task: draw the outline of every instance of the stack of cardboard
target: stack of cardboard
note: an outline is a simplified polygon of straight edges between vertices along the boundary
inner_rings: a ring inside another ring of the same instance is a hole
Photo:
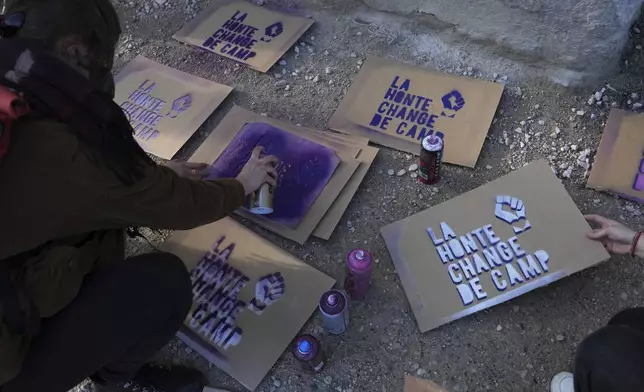
[[[302,244],[312,235],[324,239],[329,239],[377,155],[378,149],[368,146],[368,142],[365,138],[315,130],[296,126],[253,113],[240,107],[234,107],[226,116],[190,159],[194,162],[204,162],[211,163],[215,161],[246,124],[256,122],[267,123],[284,131],[306,139],[334,150],[341,161],[322,192],[313,203],[296,227],[287,227],[279,224],[264,216],[254,215],[244,208],[237,210],[238,214],[284,237]]]

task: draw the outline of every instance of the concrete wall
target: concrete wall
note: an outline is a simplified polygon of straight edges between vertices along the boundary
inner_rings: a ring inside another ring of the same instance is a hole
[[[438,26],[490,46],[494,50],[504,50],[506,54],[562,74],[575,74],[579,81],[597,79],[608,75],[616,69],[623,48],[627,41],[630,26],[639,15],[643,0],[362,0],[368,5],[378,10],[425,17],[435,21]]]

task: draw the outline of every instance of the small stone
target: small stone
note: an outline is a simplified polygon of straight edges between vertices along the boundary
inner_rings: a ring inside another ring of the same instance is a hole
[[[539,120],[538,123],[540,125],[545,125],[545,121],[543,120]]]
[[[500,332],[500,330],[501,332],[503,328],[502,325],[498,325],[496,328],[496,331]]]
[[[325,384],[330,385],[333,381],[332,377],[330,376],[326,376],[324,379]]]
[[[570,148],[572,151],[577,151],[578,147],[577,145],[571,145]]]
[[[527,125],[526,124],[526,121],[522,120],[521,122],[520,120],[520,125],[523,126]]]
[[[330,54],[330,52],[329,51],[325,51],[324,54],[325,56],[329,56]]]
[[[290,85],[286,85],[284,89],[285,91],[289,91],[291,88],[291,86]]]
[[[537,103],[534,107],[535,111],[536,110],[540,109],[540,105],[538,104]]]
[[[363,33],[359,31],[355,34],[358,36],[362,36],[363,34]]]
[[[518,127],[520,128],[516,128],[514,131],[517,133],[522,133],[522,128]]]
[[[167,0],[155,0],[156,3],[160,6],[166,5],[165,4]]]
[[[401,176],[402,176],[406,174],[406,170],[404,169],[402,169],[395,174],[400,177]]]
[[[556,336],[556,340],[560,342],[565,340],[565,336],[560,334],[559,334],[557,335]]]
[[[636,101],[640,99],[640,94],[635,92],[636,93],[632,93],[630,97],[631,97],[632,100]]]
[[[571,178],[572,173],[573,169],[573,166],[569,166],[562,175],[565,178]]]
[[[319,76],[316,75],[312,80],[315,84],[316,83],[319,81]]]
[[[590,116],[591,119],[596,119],[597,115],[594,113],[593,112]]]
[[[280,380],[276,379],[275,378],[273,385],[274,383],[274,386],[279,388],[282,384]]]
[[[628,294],[626,292],[622,292],[620,295],[620,298],[623,300],[627,300],[628,298]]]
[[[491,170],[493,167],[490,165],[486,165],[486,169],[489,170]]]
[[[375,259],[375,261],[373,261],[377,264],[380,263],[380,259]]]
[[[499,74],[497,73],[493,73],[493,78],[496,79],[498,78]]]
[[[296,45],[294,49],[296,54],[300,54],[300,50],[298,46],[297,47]]]
[[[356,53],[352,52],[350,55],[351,58],[356,58],[357,57]]]
[[[638,50],[641,50],[642,49],[642,45],[636,45],[636,47],[634,47]]]
[[[598,101],[602,100],[603,93],[601,91],[597,91],[596,93],[595,91],[594,97],[596,101]]]
[[[523,93],[522,95],[522,89],[520,87],[516,87],[515,92],[516,96],[521,97],[522,97]]]
[[[288,64],[286,60],[283,59],[279,61],[279,65],[284,66],[286,66]]]
[[[190,347],[186,347],[185,350],[185,351],[187,354],[191,354],[195,351]]]
[[[594,105],[596,101],[594,96],[591,96],[587,102],[587,103],[589,106]]]
[[[363,60],[358,60],[357,64],[360,66],[364,65],[363,64]]]
[[[412,365],[411,370],[415,372],[417,370],[421,367],[420,366],[418,363],[416,363]]]
[[[500,80],[505,81],[509,80],[508,79],[508,76],[505,75],[501,77]]]
[[[282,87],[287,85],[289,83],[285,80],[280,80],[275,83],[276,88],[277,87]]]
[[[585,113],[586,112],[582,110],[578,110],[577,112],[576,110],[576,115],[579,116],[583,116]]]
[[[408,171],[412,172],[418,170],[419,167],[418,164],[412,164],[408,169]]]
[[[411,173],[410,176],[412,179],[416,179],[418,176],[418,174],[414,172],[415,173]]]
[[[633,109],[639,109],[643,107],[643,104],[639,102],[638,102],[634,104],[633,105]]]
[[[427,371],[424,369],[420,368],[416,370],[417,377],[418,376],[422,376],[427,374]]]
[[[332,73],[330,72],[332,72],[330,67],[326,67],[325,69],[325,73],[328,75]]]
[[[393,176],[395,173],[396,172],[392,169],[389,169],[387,173],[388,173],[389,176]]]

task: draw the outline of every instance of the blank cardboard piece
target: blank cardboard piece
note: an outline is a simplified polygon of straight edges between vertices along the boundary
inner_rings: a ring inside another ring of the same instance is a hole
[[[245,1],[229,1],[215,0],[200,14],[173,36],[177,40],[217,54],[241,63],[261,72],[267,72],[310,27],[314,22],[313,20],[272,11],[265,7],[257,6]]]
[[[116,84],[115,101],[123,108],[135,130],[135,138],[145,151],[165,159],[171,159],[174,155],[234,89],[227,86],[194,76],[153,61],[142,56],[138,56],[124,67],[115,79]]]
[[[358,157],[360,165],[349,181],[345,186],[338,197],[318,225],[313,233],[314,236],[322,239],[329,240],[342,217],[373,163],[379,151],[377,148],[367,146],[363,148]]]
[[[238,209],[236,213],[277,234],[301,244],[305,243],[334,202],[359,166],[361,162],[355,158],[360,152],[361,148],[352,146],[338,141],[333,141],[323,136],[318,132],[272,119],[235,106],[230,111],[211,134],[206,139],[189,160],[193,162],[214,162],[221,153],[244,125],[251,122],[266,122],[283,130],[319,143],[335,150],[340,158],[341,162],[324,189],[296,228],[289,228],[271,221],[262,216],[253,214],[244,209]]]
[[[597,152],[587,185],[592,188],[609,191],[637,202],[644,203],[644,115],[618,109],[612,109],[604,131],[602,139]]]
[[[333,286],[334,280],[306,264],[252,232],[230,218],[225,218],[219,221],[193,230],[176,232],[161,246],[162,250],[176,255],[182,259],[191,273],[193,284],[193,293],[198,293],[202,284],[219,281],[214,290],[223,288],[213,302],[221,301],[218,308],[219,314],[225,317],[220,325],[225,325],[220,344],[214,343],[204,336],[209,334],[198,325],[198,321],[207,322],[211,314],[217,314],[214,307],[203,313],[197,311],[196,301],[199,295],[195,295],[195,304],[178,336],[184,340],[195,350],[251,390],[255,389],[315,310],[321,295]],[[274,295],[271,303],[257,301],[256,289],[258,285]],[[206,254],[213,264],[199,267]]]
[[[420,154],[422,137],[439,132],[444,134],[445,148],[443,158],[446,162],[469,167],[475,166],[504,89],[503,84],[450,75],[375,57],[369,57],[329,123],[329,127],[338,131],[369,138],[372,142],[418,155]]]
[[[407,375],[405,377],[404,392],[448,392],[447,390],[438,385],[431,381],[417,378]]]
[[[382,233],[421,331],[425,332],[450,322],[506,301],[606,260],[610,257],[600,243],[588,239],[586,235],[591,229],[567,192],[548,164],[541,159],[503,177],[427,210],[382,228]],[[495,254],[509,256],[505,261],[497,258],[495,264],[491,260]],[[492,240],[482,228],[487,226],[495,235]],[[549,258],[544,269],[541,262],[545,252]],[[515,256],[520,250],[525,251],[525,256]],[[450,227],[457,239],[449,236]],[[482,263],[489,265],[487,270],[482,269]],[[442,262],[441,252],[448,262]],[[464,301],[459,294],[462,288]]]

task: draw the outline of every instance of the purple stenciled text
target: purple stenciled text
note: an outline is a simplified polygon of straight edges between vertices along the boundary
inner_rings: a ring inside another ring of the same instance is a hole
[[[237,325],[237,316],[246,309],[259,316],[272,304],[285,294],[285,283],[280,272],[260,278],[256,284],[255,295],[249,304],[238,298],[241,291],[248,283],[250,279],[240,271],[230,265],[229,260],[235,248],[236,243],[230,243],[222,248],[226,236],[221,236],[191,273],[191,277],[194,300],[194,306],[189,319],[189,326],[211,343],[225,350],[240,343],[243,336],[243,329]]]
[[[633,189],[637,191],[644,191],[644,152],[643,155],[640,160],[638,168],[638,172],[636,173],[633,185]]]
[[[182,113],[189,109],[192,103],[192,99],[190,94],[185,94],[176,99],[167,113],[163,114],[162,110],[166,105],[165,101],[152,95],[157,83],[150,80],[145,80],[140,86],[129,95],[127,99],[120,106],[127,116],[134,130],[135,137],[144,141],[148,141],[156,138],[160,133],[157,128],[161,119],[167,117],[172,119],[176,118]]]

